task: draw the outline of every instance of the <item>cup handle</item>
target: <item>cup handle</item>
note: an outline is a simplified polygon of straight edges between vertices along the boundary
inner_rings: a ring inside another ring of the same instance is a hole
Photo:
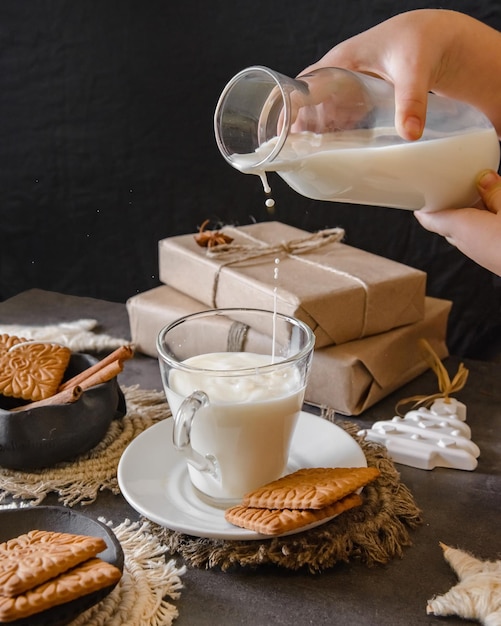
[[[194,417],[199,409],[209,405],[209,399],[207,394],[202,391],[198,390],[184,399],[178,410],[174,416],[174,425],[172,438],[175,448],[183,453],[186,457],[188,463],[198,471],[206,472],[217,478],[216,461],[214,456],[209,454],[205,456],[194,450],[191,444],[191,430]]]

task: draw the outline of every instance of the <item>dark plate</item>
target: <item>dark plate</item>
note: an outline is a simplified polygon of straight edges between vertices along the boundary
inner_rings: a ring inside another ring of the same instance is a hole
[[[35,529],[101,537],[106,541],[107,548],[97,556],[102,559],[114,565],[123,571],[124,558],[121,546],[111,529],[97,520],[63,507],[51,506],[40,506],[30,508],[6,510],[0,511],[0,543]],[[9,626],[62,626],[68,624],[80,614],[105,598],[116,585],[112,585],[103,589],[37,614],[16,621],[8,622]]]
[[[88,451],[99,443],[106,433],[112,420],[125,414],[125,400],[116,378],[108,382],[97,385],[85,391],[79,399],[73,403],[40,407],[12,412],[7,409],[26,404],[22,401],[0,396],[0,466],[17,470],[32,470],[51,466],[62,461],[68,461]],[[86,354],[74,353],[71,358],[63,380],[67,380],[97,362],[96,358]]]

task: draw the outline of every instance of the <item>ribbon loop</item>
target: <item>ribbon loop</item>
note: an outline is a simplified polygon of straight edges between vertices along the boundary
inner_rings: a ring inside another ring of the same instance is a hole
[[[469,372],[462,362],[460,364],[457,372],[451,380],[449,375],[445,367],[440,359],[427,340],[422,339],[418,342],[423,350],[424,358],[435,373],[437,377],[439,392],[428,395],[417,395],[402,399],[397,404],[395,409],[398,416],[402,417],[406,414],[401,412],[401,407],[408,404],[413,403],[411,409],[412,410],[422,406],[428,409],[436,399],[443,399],[448,403],[452,394],[460,390],[465,386]]]

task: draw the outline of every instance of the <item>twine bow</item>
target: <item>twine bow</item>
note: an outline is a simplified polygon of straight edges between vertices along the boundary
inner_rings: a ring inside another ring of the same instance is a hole
[[[422,339],[418,342],[423,351],[424,358],[435,373],[438,381],[439,392],[428,395],[417,395],[402,399],[396,404],[396,412],[401,418],[406,413],[401,413],[401,407],[409,403],[413,403],[412,410],[422,406],[429,408],[435,400],[443,398],[448,404],[450,401],[450,396],[454,393],[461,390],[465,385],[470,371],[461,362],[452,381],[444,365],[427,340]]]
[[[279,243],[275,244],[269,244],[258,241],[248,244],[237,243],[233,242],[220,244],[207,249],[207,256],[214,258],[230,257],[229,263],[234,263],[264,256],[275,254],[280,254],[297,255],[317,249],[331,243],[340,241],[344,238],[345,232],[343,228],[332,228],[319,231],[305,237]]]

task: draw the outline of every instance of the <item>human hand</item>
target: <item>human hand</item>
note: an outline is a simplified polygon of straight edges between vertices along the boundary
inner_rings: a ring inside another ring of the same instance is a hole
[[[349,130],[356,128],[366,120],[373,108],[373,104],[367,94],[363,85],[353,74],[342,69],[319,68],[317,72],[310,74],[303,74],[297,81],[304,85],[304,89],[294,91],[290,94],[291,112],[291,132],[299,132],[308,131],[321,134],[329,132]]]
[[[414,215],[421,225],[426,229],[444,236],[448,241],[462,252],[480,265],[501,276],[501,178],[495,171],[485,170],[477,176],[477,185],[483,205],[477,208],[449,209],[436,212],[416,211]]]
[[[467,102],[480,109],[490,118],[497,130],[501,135],[501,34],[484,24],[462,13],[446,10],[425,9],[402,13],[360,34],[337,45],[316,63],[305,69],[300,75],[318,67],[342,67],[378,76],[392,83],[395,88],[395,124],[398,132],[404,139],[415,140],[421,136],[426,118],[427,95],[429,91]]]

